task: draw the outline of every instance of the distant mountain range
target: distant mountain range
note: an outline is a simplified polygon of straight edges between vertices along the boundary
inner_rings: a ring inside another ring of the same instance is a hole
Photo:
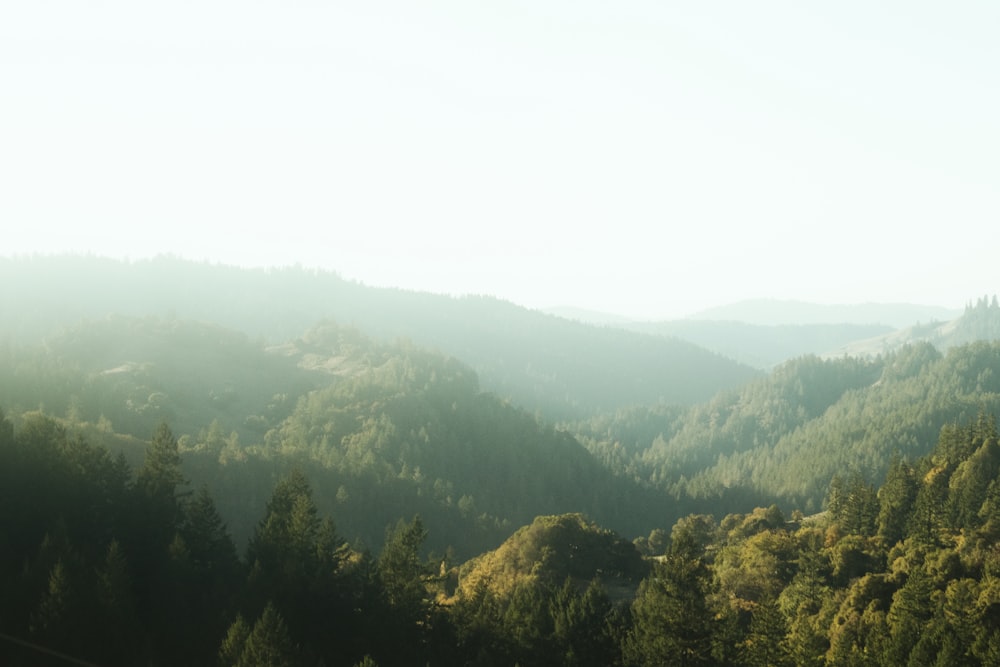
[[[743,301],[728,305],[709,309],[694,314],[685,319],[698,320],[729,321],[768,326],[791,325],[832,324],[882,325],[896,329],[910,326],[919,322],[946,321],[960,316],[962,311],[942,307],[911,304],[893,304],[871,303],[847,305],[830,305],[788,300],[756,299]]]
[[[872,337],[851,342],[831,350],[823,356],[829,357],[848,356],[872,356],[917,343],[930,343],[941,351],[976,341],[1000,339],[1000,305],[995,296],[991,300],[984,297],[980,299],[973,305],[968,306],[962,316],[946,321],[935,321],[923,324],[918,324]]]
[[[831,356],[877,354],[898,348],[910,342],[927,340],[943,348],[951,345],[949,330],[962,311],[940,307],[911,304],[881,304],[827,305],[795,301],[759,299],[744,301],[699,312],[687,318],[667,321],[642,321],[607,313],[567,307],[551,308],[544,312],[581,323],[685,340],[711,351],[756,368],[769,369],[789,360],[808,354]],[[962,337],[959,343],[976,339],[976,333]],[[989,328],[980,326],[979,331],[989,338]]]
[[[478,374],[482,388],[553,421],[578,418],[594,412],[659,402],[689,405],[706,400],[722,389],[734,388],[759,375],[759,370],[677,338],[584,324],[518,306],[490,297],[453,297],[396,289],[376,288],[345,280],[333,273],[296,268],[253,270],[168,258],[131,262],[88,257],[0,258],[0,338],[29,342],[46,338],[83,320],[100,320],[112,316],[173,318],[211,323],[277,344],[291,340],[325,319],[353,327],[383,342],[404,339],[461,360]]]

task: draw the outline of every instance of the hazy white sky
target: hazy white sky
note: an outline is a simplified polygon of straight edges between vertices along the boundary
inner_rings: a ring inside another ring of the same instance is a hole
[[[456,294],[485,292],[532,307],[571,305],[644,317],[673,317],[748,297],[792,298],[831,303],[902,301],[951,306],[1000,290],[997,244],[1000,239],[1000,2],[704,2],[544,0],[490,2],[294,0],[290,2],[94,2],[33,0],[3,3],[0,20],[0,254],[75,251],[134,258],[166,253],[241,265],[319,265],[363,282]]]

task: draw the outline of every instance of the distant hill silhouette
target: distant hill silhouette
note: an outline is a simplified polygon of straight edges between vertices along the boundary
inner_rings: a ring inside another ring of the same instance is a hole
[[[274,270],[246,269],[167,258],[130,262],[88,257],[0,258],[0,336],[18,340],[37,340],[83,319],[100,319],[113,315],[178,318],[208,322],[277,343],[293,339],[320,321],[330,319],[385,341],[403,338],[458,358],[478,373],[482,388],[554,420],[579,417],[595,411],[663,401],[688,405],[706,400],[722,389],[737,387],[759,374],[756,370],[682,340],[581,324],[485,296],[454,297],[396,289],[376,288],[345,280],[332,273],[294,267]]]
[[[709,309],[693,314],[686,319],[699,320],[733,321],[761,325],[849,324],[882,325],[898,328],[906,327],[916,323],[934,320],[949,320],[958,316],[960,311],[943,307],[908,304],[891,304],[871,303],[847,305],[828,305],[789,300],[758,299],[744,301]]]

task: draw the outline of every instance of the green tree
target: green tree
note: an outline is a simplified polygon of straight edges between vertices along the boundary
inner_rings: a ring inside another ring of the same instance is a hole
[[[891,546],[902,539],[911,516],[918,488],[912,467],[896,454],[891,461],[885,481],[877,493],[879,512],[877,520],[877,534]]]
[[[268,603],[251,630],[242,615],[238,615],[229,628],[218,652],[218,662],[221,667],[290,667],[296,664],[297,655],[283,618],[272,603]]]
[[[752,611],[750,627],[742,648],[742,663],[748,667],[784,667],[792,664],[786,642],[788,626],[775,600],[767,599],[756,604]]]
[[[613,607],[598,579],[593,579],[583,593],[579,593],[571,579],[567,578],[563,585],[554,595],[550,605],[553,641],[560,656],[560,664],[568,665],[602,667],[613,664],[619,651],[609,620]]]
[[[58,560],[51,569],[47,586],[32,615],[31,624],[32,633],[41,641],[54,648],[68,651],[77,648],[74,644],[75,635],[74,627],[78,620],[78,593],[71,584],[71,578],[67,568],[62,560]]]
[[[627,664],[634,665],[676,666],[715,665],[712,654],[713,615],[706,602],[708,570],[700,559],[691,559],[680,553],[673,553],[655,565],[650,576],[641,582],[632,606],[633,624],[624,641],[623,654]]]
[[[247,638],[244,649],[238,663],[238,667],[292,667],[295,663],[295,650],[283,618],[272,604],[268,604]]]
[[[395,608],[405,610],[408,615],[418,617],[426,596],[426,590],[422,580],[425,569],[420,557],[420,550],[427,536],[427,532],[420,517],[416,516],[409,522],[399,521],[393,529],[388,532],[386,540],[378,559],[378,569],[379,577],[390,605]]]
[[[242,615],[237,615],[236,619],[231,623],[221,644],[218,654],[218,661],[221,667],[238,667],[250,635],[251,629]]]
[[[177,488],[186,482],[180,470],[181,460],[177,440],[166,422],[161,422],[155,430],[143,463],[137,474],[137,488],[148,497],[159,501],[177,511]]]

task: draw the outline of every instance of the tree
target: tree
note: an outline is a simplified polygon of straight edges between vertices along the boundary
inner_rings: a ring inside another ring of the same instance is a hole
[[[897,454],[891,460],[885,481],[877,493],[879,512],[877,520],[877,534],[891,546],[902,539],[911,516],[917,492],[917,485],[912,467]]]
[[[180,469],[181,460],[177,440],[166,422],[162,422],[157,426],[146,452],[144,462],[137,475],[137,486],[145,495],[176,507],[176,491],[185,481]]]
[[[378,561],[379,576],[390,605],[396,608],[405,610],[409,614],[418,615],[426,594],[422,578],[424,570],[419,551],[428,534],[418,514],[408,523],[400,520],[388,534]]]
[[[247,639],[244,650],[238,663],[238,667],[292,667],[295,663],[295,651],[283,618],[273,605],[269,603],[264,610]]]
[[[388,532],[385,543],[377,561],[377,573],[387,607],[386,614],[393,619],[390,624],[397,634],[393,643],[395,647],[414,647],[422,644],[421,635],[430,629],[428,625],[429,604],[424,580],[425,570],[420,557],[420,549],[428,534],[418,514],[409,522],[400,521]]]
[[[290,592],[302,592],[307,590],[321,572],[329,573],[335,566],[336,554],[331,551],[334,545],[320,543],[321,523],[312,495],[311,486],[301,470],[296,469],[277,483],[248,547],[248,561],[254,569],[256,582],[265,586],[265,597],[273,597],[281,589]]]
[[[246,647],[246,643],[250,635],[251,629],[242,615],[237,615],[236,619],[230,624],[219,650],[219,664],[223,667],[237,667],[240,663],[241,658]]]
[[[219,664],[223,667],[290,667],[295,664],[296,652],[283,619],[273,604],[268,603],[251,630],[242,615],[238,615],[229,628],[219,650]]]
[[[583,594],[579,593],[571,579],[567,578],[563,585],[555,594],[550,604],[550,611],[553,621],[553,640],[558,650],[559,664],[601,667],[612,664],[617,656],[618,648],[609,630],[608,619],[612,610],[612,605],[599,581],[592,580]]]
[[[706,602],[706,588],[707,570],[700,559],[690,559],[678,554],[669,554],[664,561],[655,565],[651,575],[641,582],[632,606],[633,625],[625,640],[623,652],[627,664],[688,667],[695,665],[715,665],[712,654],[713,616]]]
[[[787,624],[775,600],[768,599],[757,602],[752,612],[749,631],[742,648],[742,663],[748,667],[781,667],[792,664],[786,643]]]
[[[32,634],[50,646],[66,650],[74,648],[71,644],[74,633],[75,613],[78,602],[76,592],[71,584],[69,573],[63,561],[59,559],[51,569],[46,589],[43,593],[36,609],[32,615],[31,626]]]

